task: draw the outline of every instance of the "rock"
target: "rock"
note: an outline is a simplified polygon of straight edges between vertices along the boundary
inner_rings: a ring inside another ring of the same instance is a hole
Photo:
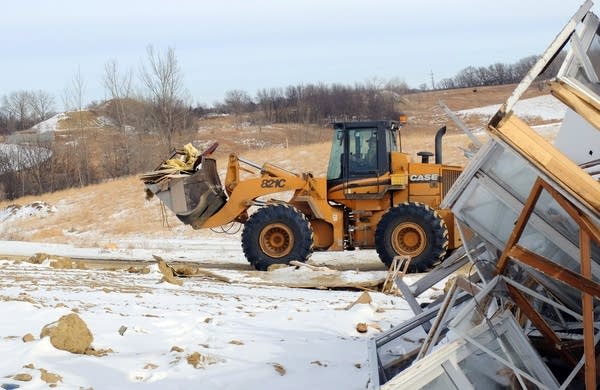
[[[35,338],[31,333],[27,333],[22,337],[22,341],[26,343],[29,342],[31,342],[35,340]]]
[[[118,331],[118,332],[122,337],[127,329],[127,327],[125,326],[121,326]]]
[[[90,347],[85,351],[85,355],[100,357],[102,357],[114,352],[111,348],[105,349],[99,349],[97,350],[92,347]]]
[[[286,374],[286,370],[285,369],[281,364],[277,363],[272,363],[272,364],[274,368],[277,372],[278,373],[282,376]]]
[[[368,327],[366,323],[361,323],[363,322],[356,324],[356,330],[360,333],[366,333],[368,329]]]
[[[40,335],[40,339],[49,335],[51,344],[58,349],[67,351],[72,353],[83,354],[89,349],[93,340],[93,336],[86,324],[77,314],[73,313],[61,317],[58,321],[43,326]]]
[[[0,388],[4,389],[5,390],[12,390],[20,388],[20,385],[16,384],[9,383],[5,383],[1,385],[0,384]]]
[[[184,349],[180,347],[176,346],[172,346],[171,350],[169,351],[174,352],[180,352],[180,353],[184,351]]]
[[[238,345],[244,345],[244,343],[242,341],[238,340],[233,340],[229,341],[229,344]]]
[[[19,373],[12,377],[15,379],[15,380],[27,382],[32,380],[32,376],[30,374],[26,373]]]
[[[50,257],[50,255],[45,253],[37,253],[33,256],[30,257],[25,261],[33,264],[40,264],[44,261]]]
[[[195,368],[200,368],[202,365],[202,356],[199,352],[195,352],[190,355],[187,356],[187,362]]]
[[[133,266],[132,266],[127,269],[127,272],[131,273],[142,274],[148,274],[150,273],[150,269],[147,267],[138,268]]]
[[[62,381],[62,377],[58,374],[52,373],[42,368],[40,369],[41,375],[41,379],[45,382],[51,385]]]
[[[55,256],[51,262],[49,263],[50,267],[57,269],[72,269],[73,267],[73,262],[70,258],[66,257],[61,257]]]
[[[180,266],[175,269],[176,274],[180,276],[193,276],[198,274],[198,267],[190,266]]]
[[[207,365],[215,364],[221,360],[213,356],[209,355],[203,355],[198,352],[194,352],[186,357],[187,362],[195,368],[203,368]]]

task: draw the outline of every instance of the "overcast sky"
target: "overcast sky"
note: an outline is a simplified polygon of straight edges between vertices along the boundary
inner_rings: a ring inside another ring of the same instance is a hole
[[[20,89],[43,90],[56,95],[57,109],[62,109],[60,96],[79,68],[86,84],[86,101],[99,100],[105,97],[102,81],[105,63],[114,58],[122,69],[131,68],[137,72],[145,59],[147,45],[153,45],[159,52],[173,46],[181,67],[185,85],[196,103],[210,104],[222,98],[227,90],[242,89],[254,96],[257,89],[318,82],[352,84],[374,78],[400,78],[413,87],[431,82],[431,71],[435,80],[453,76],[464,67],[487,65],[497,62],[512,63],[525,56],[541,53],[583,2],[578,0],[369,0],[218,0],[213,1],[105,0],[3,1],[0,11],[0,96]]]

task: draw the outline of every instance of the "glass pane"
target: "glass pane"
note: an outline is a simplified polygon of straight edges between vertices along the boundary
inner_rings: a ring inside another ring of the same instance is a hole
[[[349,170],[351,174],[359,174],[371,173],[377,170],[377,129],[358,129],[349,131]]]
[[[587,54],[593,66],[595,72],[597,76],[600,76],[600,38],[598,34],[598,29],[587,51]]]
[[[458,389],[454,384],[447,374],[444,371],[442,374],[434,378],[432,381],[421,387],[421,389],[441,390],[454,389]]]
[[[537,176],[533,168],[528,164],[526,164],[522,157],[518,156],[515,152],[509,149],[498,148],[488,160],[482,169],[505,189],[511,193],[515,197],[524,203],[529,195]]]
[[[485,389],[505,389],[507,388],[522,389],[515,377],[513,371],[498,361],[481,351],[477,351],[469,356],[469,357],[458,364],[471,383],[476,383],[478,388]]]
[[[514,223],[517,218],[517,214],[511,209],[503,203],[498,201],[497,197],[484,187],[477,182],[471,182],[469,186],[476,186],[460,209],[461,219],[465,219],[468,225],[472,227],[478,234],[483,236],[488,241],[496,244],[498,248],[503,248],[514,227]]]
[[[340,129],[335,131],[333,137],[329,163],[327,174],[327,179],[329,180],[341,178],[342,170],[342,158],[344,150],[344,145],[343,138],[344,132]]]

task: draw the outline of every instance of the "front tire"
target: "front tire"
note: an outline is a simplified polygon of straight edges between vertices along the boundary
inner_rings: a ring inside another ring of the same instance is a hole
[[[248,261],[258,270],[265,271],[271,264],[288,264],[293,260],[305,262],[313,251],[313,233],[309,222],[303,214],[290,205],[275,205],[261,208],[251,215],[245,225],[242,235],[242,249]]]
[[[396,255],[406,255],[412,258],[408,272],[423,272],[432,267],[436,262],[444,259],[448,246],[448,230],[444,221],[434,209],[422,203],[404,203],[389,210],[382,218],[376,228],[375,237],[376,250],[381,260],[389,267]]]

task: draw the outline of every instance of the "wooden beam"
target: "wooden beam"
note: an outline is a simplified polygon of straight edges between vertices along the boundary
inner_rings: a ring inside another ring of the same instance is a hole
[[[584,118],[598,130],[600,130],[600,118],[597,113],[600,111],[600,106],[597,101],[595,101],[588,96],[561,81],[554,81],[550,83],[550,89],[552,94],[570,108]]]
[[[600,297],[600,284],[583,277],[579,274],[556,264],[552,261],[529,250],[518,245],[516,245],[507,253],[513,260],[517,260],[536,269],[537,270],[576,289],[596,297]]]
[[[551,178],[574,197],[600,215],[600,183],[581,168],[528,126],[525,122],[514,115],[509,115],[496,129],[489,126],[488,130],[494,135],[510,145],[510,147]]]
[[[596,389],[596,364],[594,334],[594,317],[593,296],[585,291],[582,295],[582,300],[584,323],[584,338],[585,374],[586,389]],[[591,257],[590,238],[586,231],[581,228],[580,236],[581,275],[590,281],[592,277],[591,264]]]
[[[508,258],[508,252],[519,240],[534,209],[543,187],[543,180],[538,177],[535,182],[526,202],[506,244],[505,248],[500,257],[497,264],[497,274],[503,274]]]
[[[539,313],[535,309],[521,292],[516,288],[510,284],[506,284],[506,287],[513,300],[526,316],[542,334],[550,341],[554,351],[561,355],[574,367],[577,363],[571,355],[562,348],[562,341]]]

